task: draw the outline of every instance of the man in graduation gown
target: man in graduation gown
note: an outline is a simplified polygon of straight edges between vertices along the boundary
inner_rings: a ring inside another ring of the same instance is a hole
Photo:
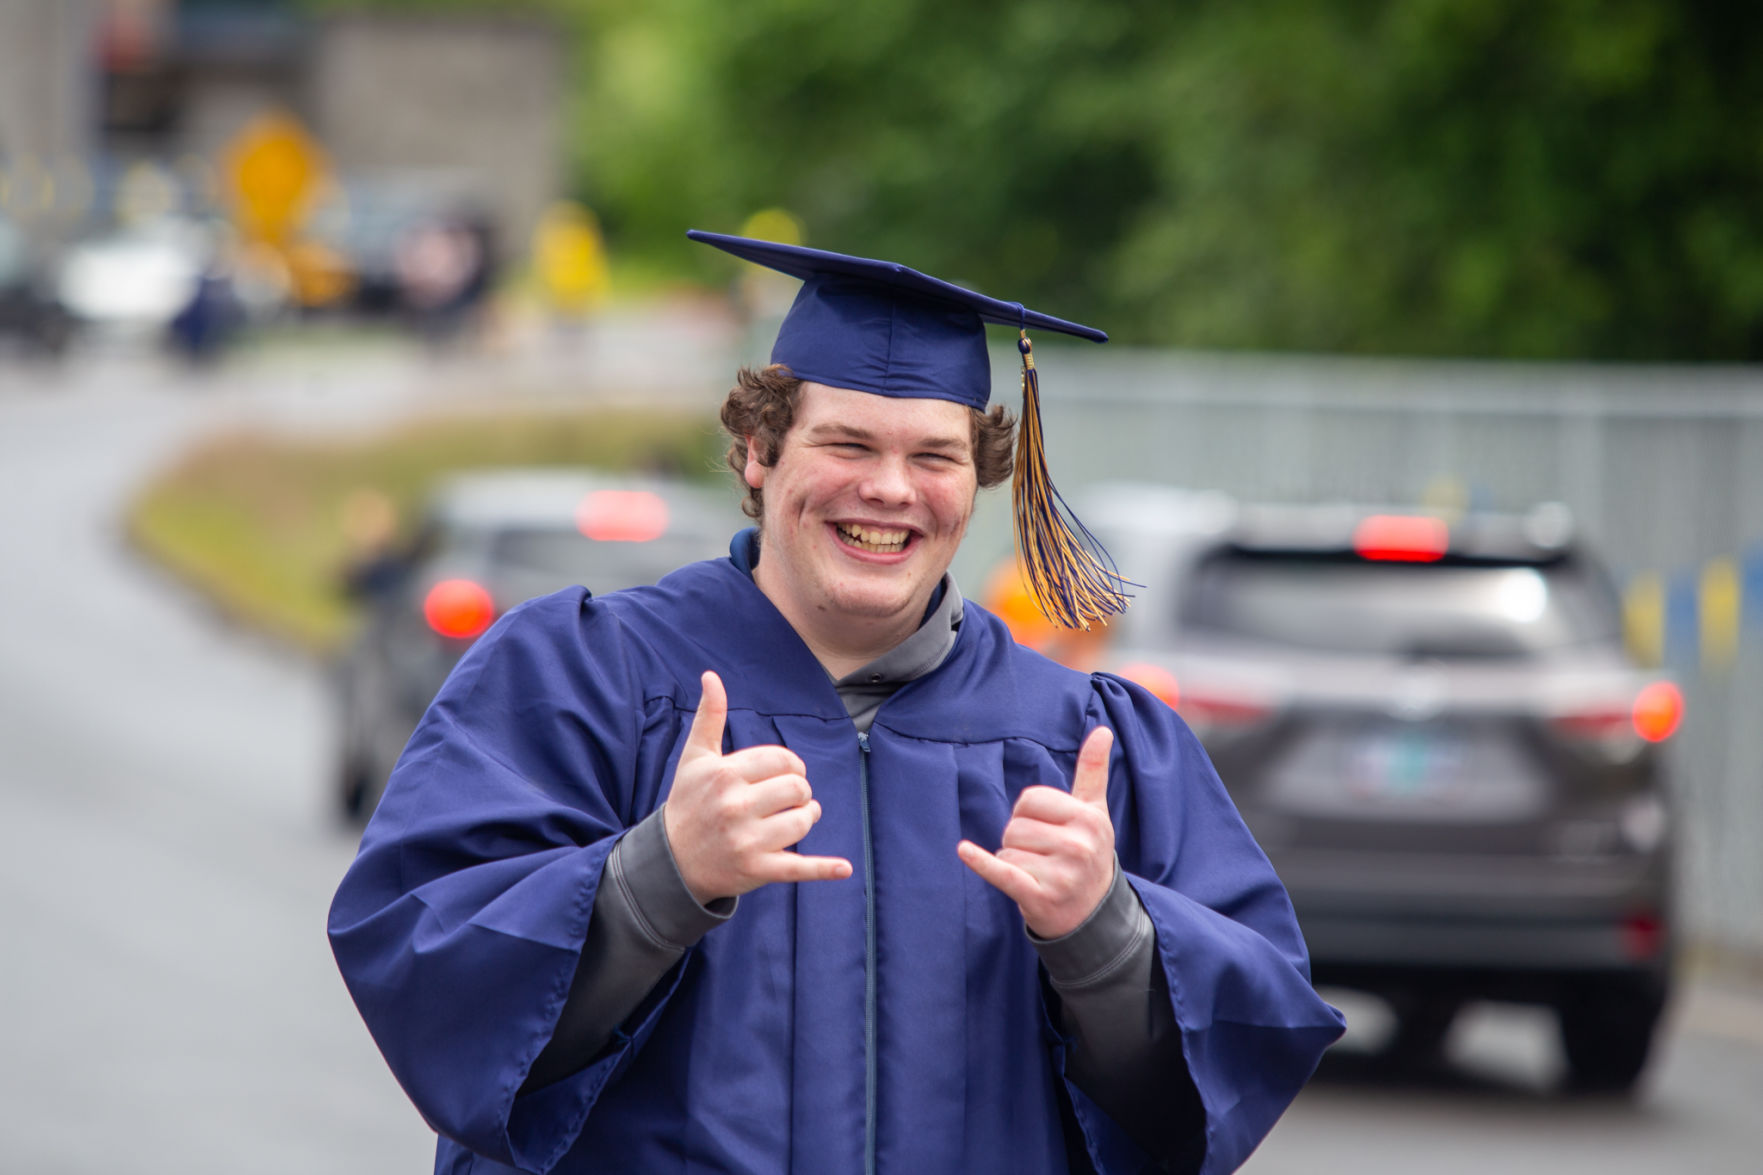
[[[1048,329],[1098,339],[1100,332],[979,295],[890,263],[696,232],[694,238],[805,279],[764,372],[744,372],[723,413],[759,528],[736,535],[728,558],[684,567],[656,585],[594,598],[577,588],[514,608],[463,659],[412,737],[330,911],[331,943],[353,996],[395,1074],[439,1138],[437,1171],[843,1173],[1230,1171],[1242,1164],[1308,1078],[1341,1021],[1314,993],[1290,903],[1192,735],[1169,706],[1119,677],[1074,673],[1018,646],[998,619],[963,599],[947,571],[980,488],[1007,476],[1009,418],[990,413],[984,322]],[[1051,518],[1017,521],[1049,611],[1081,622],[1107,614],[1112,580]],[[1018,455],[1018,515],[1052,510],[1031,400]]]

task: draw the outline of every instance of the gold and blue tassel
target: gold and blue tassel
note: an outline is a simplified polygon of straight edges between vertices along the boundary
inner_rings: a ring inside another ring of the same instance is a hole
[[[1102,545],[1072,512],[1054,486],[1046,462],[1040,410],[1038,378],[1032,355],[1032,346],[1025,329],[1020,331],[1018,347],[1022,357],[1022,408],[1013,478],[1013,510],[1017,553],[1036,604],[1049,620],[1068,629],[1090,630],[1092,623],[1103,623],[1124,610],[1131,598],[1127,588],[1141,586],[1123,577]]]

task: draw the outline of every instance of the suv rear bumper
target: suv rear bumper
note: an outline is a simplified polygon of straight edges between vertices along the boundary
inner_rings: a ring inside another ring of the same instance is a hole
[[[1370,967],[1558,971],[1564,972],[1650,970],[1665,952],[1665,941],[1643,953],[1630,946],[1632,935],[1619,924],[1534,920],[1527,924],[1319,915],[1300,906],[1298,915],[1315,970]]]
[[[1664,967],[1670,951],[1668,867],[1664,856],[1613,858],[1590,861],[1429,855],[1294,853],[1274,862],[1291,896],[1316,971],[1375,968],[1555,972],[1653,971]]]

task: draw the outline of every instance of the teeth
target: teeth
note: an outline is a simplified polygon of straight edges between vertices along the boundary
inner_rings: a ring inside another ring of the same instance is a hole
[[[838,524],[838,530],[847,542],[864,550],[879,553],[891,553],[903,549],[909,537],[909,531],[902,529],[892,529],[843,524]]]

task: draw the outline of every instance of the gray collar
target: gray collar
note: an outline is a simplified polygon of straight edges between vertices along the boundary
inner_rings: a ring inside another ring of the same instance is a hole
[[[832,683],[859,730],[868,731],[875,712],[892,693],[911,681],[930,673],[945,660],[956,641],[964,610],[963,599],[952,575],[946,573],[943,579],[943,598],[916,630],[895,648]]]

